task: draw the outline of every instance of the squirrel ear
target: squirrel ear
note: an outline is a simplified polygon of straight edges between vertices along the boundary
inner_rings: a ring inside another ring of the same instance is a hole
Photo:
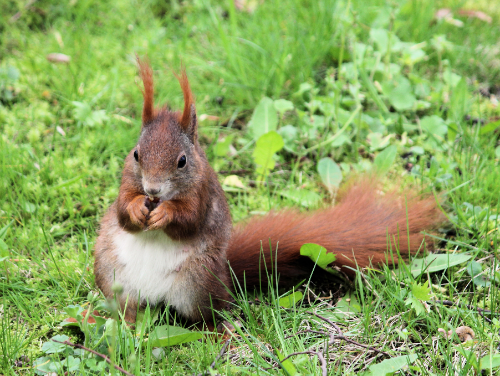
[[[142,61],[136,54],[137,64],[138,62],[140,76],[143,82],[144,90],[142,90],[144,101],[142,115],[142,119],[143,125],[145,125],[153,120],[155,116],[154,109],[154,93],[153,76],[153,72],[150,66],[147,61]]]
[[[181,75],[176,75],[177,79],[178,79],[182,89],[184,98],[184,108],[179,120],[181,126],[186,133],[190,136],[193,141],[197,138],[197,120],[196,113],[193,96],[192,92],[191,92],[187,76],[185,70],[182,70]]]
[[[189,123],[187,127],[185,129],[188,134],[193,142],[197,139],[197,118],[195,106],[194,104],[191,104],[190,108],[189,117]]]

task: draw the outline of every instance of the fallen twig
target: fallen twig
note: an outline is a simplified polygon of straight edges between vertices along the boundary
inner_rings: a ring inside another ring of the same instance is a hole
[[[365,345],[353,340],[346,337],[338,325],[329,319],[316,313],[310,311],[306,311],[306,313],[316,316],[330,325],[337,331],[337,335],[328,332],[309,329],[303,330],[291,335],[284,338],[286,339],[302,333],[311,333],[326,336],[330,338],[326,346],[325,352],[328,353],[329,346],[333,345],[336,340],[342,340],[355,345],[375,352],[379,354],[383,354],[389,357],[391,356],[386,352],[378,349],[371,346]],[[303,354],[317,355],[321,364],[322,374],[327,376],[327,367],[325,358],[322,352],[310,350],[302,352],[296,352],[288,355],[280,361],[283,362],[292,356]]]
[[[215,366],[219,359],[225,354],[228,347],[230,343],[231,339],[232,338],[230,338],[225,341],[225,342],[219,353],[212,363],[211,362],[210,368],[213,370],[215,370]],[[201,376],[209,374],[210,375],[212,375],[212,373],[208,372],[204,372],[206,373],[201,373],[196,376]]]
[[[231,339],[232,338],[230,338],[226,340],[218,355],[214,361],[212,363],[210,367],[213,369],[214,369],[215,365],[220,358],[225,354],[228,347],[230,343]]]
[[[456,306],[461,308],[465,307],[472,310],[475,310],[486,313],[492,313],[492,311],[483,309],[483,308],[471,306],[472,305],[466,305],[461,303],[457,303],[447,300],[430,300],[429,303],[442,304],[446,306]]]
[[[331,291],[330,292],[330,297],[326,298],[321,298],[317,295],[314,292],[309,286],[310,285],[305,285],[308,291],[308,295],[310,292],[316,300],[322,301],[326,301],[327,305],[331,308],[335,308],[334,307],[329,301],[327,301],[332,298]],[[328,300],[326,300],[327,298]],[[310,302],[309,303],[310,305]]]
[[[485,313],[490,314],[495,314],[495,313],[489,310],[487,310],[469,305],[458,303],[453,302],[448,300],[432,300],[427,302],[430,302],[428,303],[440,304],[451,307],[452,306],[460,308],[466,308],[472,310],[474,310],[483,318],[490,324],[493,324],[493,321],[484,315]]]
[[[310,311],[306,311],[306,313],[314,315],[326,322],[336,329],[339,334],[339,335],[343,336],[343,333],[339,326],[335,323],[331,321],[331,320],[316,313]]]
[[[380,354],[383,354],[390,357],[388,353],[378,349],[371,346],[365,345],[353,340],[346,337],[345,336],[339,326],[333,322],[329,319],[318,314],[313,312],[307,311],[307,313],[314,315],[326,322],[336,329],[339,335],[330,334],[325,332],[322,333],[330,336],[330,340],[328,345],[332,345],[335,340],[343,340],[350,343],[354,344],[354,345],[374,351]],[[320,333],[316,331],[306,330],[315,333]]]
[[[53,342],[55,342],[67,345],[72,347],[81,349],[92,353],[104,359],[107,363],[111,365],[117,370],[128,376],[133,376],[135,375],[125,370],[117,365],[112,363],[108,356],[104,355],[82,345],[73,343],[69,341],[64,341],[64,342],[52,339]]]

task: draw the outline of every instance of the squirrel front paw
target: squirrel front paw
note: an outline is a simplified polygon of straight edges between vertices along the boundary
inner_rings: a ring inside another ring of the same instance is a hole
[[[144,196],[138,196],[132,200],[128,205],[126,209],[128,213],[130,218],[130,222],[134,225],[139,227],[140,229],[144,229],[146,226],[149,210],[145,205],[146,197]]]
[[[163,228],[169,223],[171,219],[170,212],[167,200],[159,204],[149,215],[147,222],[147,230],[154,230]]]

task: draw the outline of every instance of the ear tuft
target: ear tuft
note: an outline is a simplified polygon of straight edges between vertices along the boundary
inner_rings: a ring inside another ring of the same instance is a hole
[[[193,95],[190,88],[189,83],[186,72],[183,68],[180,75],[176,75],[176,77],[179,81],[181,88],[183,92],[184,100],[184,108],[181,116],[180,117],[179,121],[183,129],[194,136],[196,135],[196,114]]]
[[[144,90],[142,91],[144,100],[142,115],[142,119],[143,125],[147,124],[154,120],[154,95],[153,72],[147,60],[145,61],[141,60],[136,54],[136,57],[139,69],[139,73],[144,85]]]

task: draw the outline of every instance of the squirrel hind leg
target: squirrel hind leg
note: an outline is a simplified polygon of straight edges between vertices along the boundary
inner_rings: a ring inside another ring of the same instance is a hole
[[[134,300],[130,299],[125,303],[122,304],[121,299],[120,300],[120,305],[122,309],[123,311],[124,309],[124,319],[127,323],[134,324],[135,324],[137,318],[137,314],[138,304]]]

